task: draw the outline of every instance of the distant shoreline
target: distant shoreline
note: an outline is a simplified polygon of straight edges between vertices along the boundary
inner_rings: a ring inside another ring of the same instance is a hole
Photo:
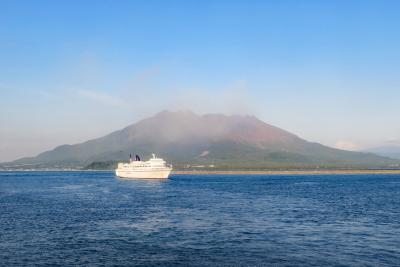
[[[177,170],[170,173],[173,175],[341,175],[339,174],[346,175],[359,175],[366,174],[364,175],[385,174],[400,174],[400,169],[385,170],[385,169],[380,170],[378,169],[374,170],[358,169],[350,169],[348,170],[213,170],[193,170],[189,171],[185,170]],[[80,170],[76,169],[66,170],[49,169],[47,170],[0,170],[0,172],[114,172],[114,170]]]
[[[350,174],[400,174],[400,169],[398,170],[273,170],[251,171],[192,171],[175,171],[171,174],[186,175],[320,175],[343,174],[343,175]]]

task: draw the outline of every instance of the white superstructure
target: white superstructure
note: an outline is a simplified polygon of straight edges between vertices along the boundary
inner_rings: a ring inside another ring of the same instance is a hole
[[[115,171],[117,176],[124,178],[132,178],[155,179],[164,179],[168,178],[172,170],[172,166],[167,166],[165,161],[161,158],[157,158],[153,153],[152,158],[147,161],[142,161],[138,160],[134,161],[131,160],[130,163],[118,163],[118,167]]]

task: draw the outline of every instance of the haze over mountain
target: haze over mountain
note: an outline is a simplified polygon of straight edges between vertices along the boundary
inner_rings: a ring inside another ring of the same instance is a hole
[[[400,146],[379,146],[381,147],[377,147],[364,150],[361,152],[373,153],[381,156],[388,157],[396,159],[400,159]]]
[[[85,166],[96,161],[108,161],[127,160],[130,153],[141,155],[144,159],[154,153],[179,166],[187,164],[213,164],[217,166],[244,167],[309,166],[343,166],[366,165],[381,166],[396,163],[393,160],[368,153],[352,152],[332,148],[316,143],[309,142],[291,133],[268,124],[252,116],[209,114],[200,116],[188,111],[171,112],[163,111],[150,118],[144,119],[121,130],[116,131],[106,136],[75,145],[63,145],[32,158],[24,158],[13,162],[12,164],[31,164],[41,166]]]

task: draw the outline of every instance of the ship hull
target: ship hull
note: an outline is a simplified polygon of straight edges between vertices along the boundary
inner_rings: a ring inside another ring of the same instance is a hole
[[[134,179],[167,179],[171,173],[171,169],[159,170],[124,170],[116,169],[115,172],[117,176],[121,178]]]

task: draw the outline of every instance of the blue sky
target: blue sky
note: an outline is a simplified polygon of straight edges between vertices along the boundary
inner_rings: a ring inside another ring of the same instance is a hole
[[[199,113],[220,112],[226,113],[253,114],[267,122],[290,131],[308,140],[352,150],[388,144],[400,144],[400,125],[397,120],[400,113],[400,20],[398,13],[400,2],[394,1],[115,1],[0,1],[0,162],[34,154],[61,144],[79,142],[106,134],[164,109],[174,110],[189,109]]]

